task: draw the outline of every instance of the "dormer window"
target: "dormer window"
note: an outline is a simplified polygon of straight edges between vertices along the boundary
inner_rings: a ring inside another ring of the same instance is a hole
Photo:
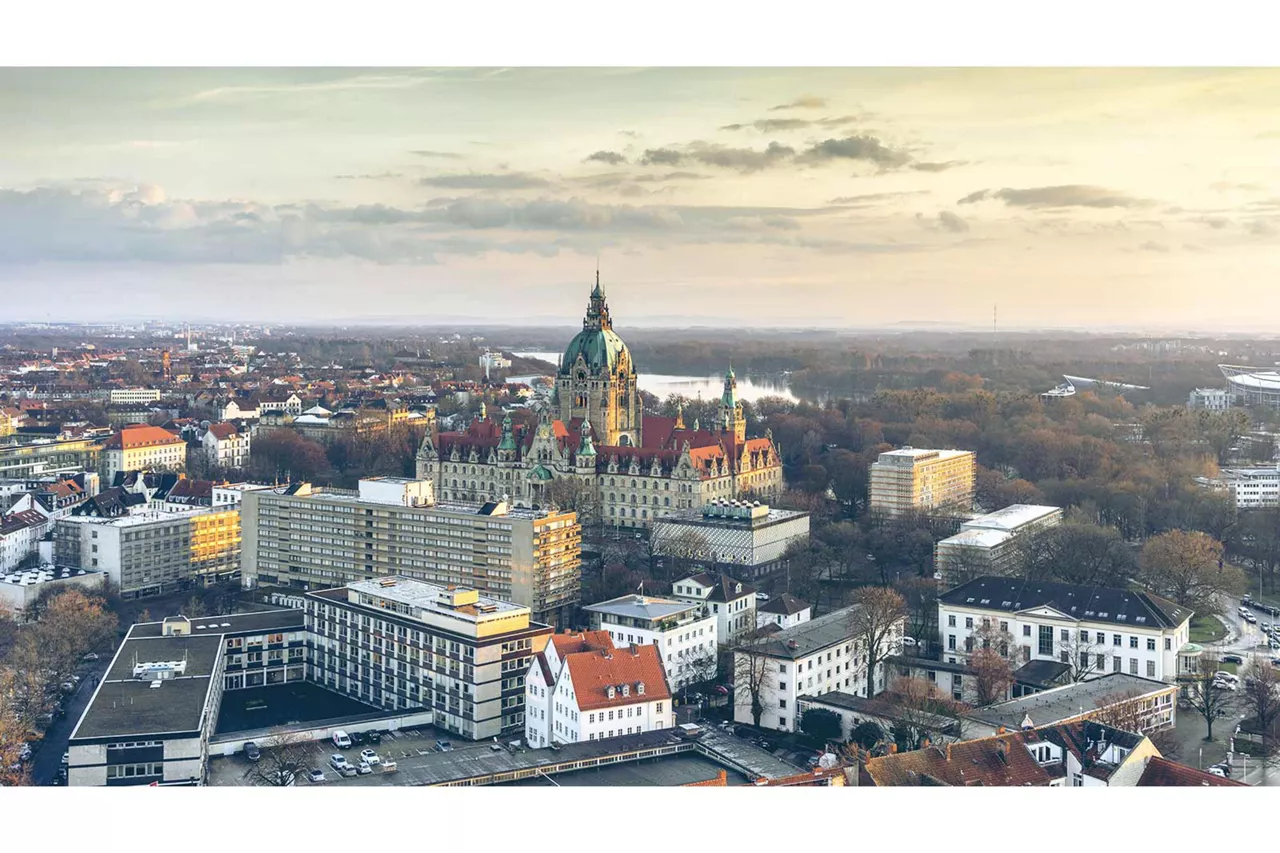
[[[629,696],[630,691],[628,684],[622,684],[621,689],[622,695],[625,697]]]
[[[637,682],[637,695],[645,695],[645,687],[644,682]]]
[[[611,700],[615,698],[616,692],[614,686],[608,686],[607,689],[607,698]]]

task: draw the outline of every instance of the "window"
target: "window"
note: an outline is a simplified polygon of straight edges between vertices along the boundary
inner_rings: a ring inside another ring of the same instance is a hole
[[[778,668],[779,672],[785,674],[787,670],[786,664],[779,663]]]
[[[664,703],[658,702],[655,706],[655,713],[662,713],[663,711]]]
[[[1079,666],[1080,670],[1085,671],[1089,669],[1089,652],[1079,652]]]
[[[1106,655],[1101,653],[1096,655],[1096,668],[1100,671],[1104,671],[1106,664]]]
[[[1138,675],[1139,671],[1139,663],[1138,659],[1134,658],[1130,658],[1129,671],[1131,675]]]
[[[1023,636],[1027,637],[1031,636],[1031,625],[1022,625],[1022,632]]]
[[[779,724],[780,728],[785,729],[787,724],[786,717],[781,715],[779,718]]]
[[[1039,631],[1039,645],[1038,654],[1042,656],[1053,657],[1053,630],[1051,626],[1040,626]]]
[[[1117,647],[1122,646],[1122,636],[1118,634],[1113,634],[1113,645]]]
[[[1089,642],[1089,631],[1085,630],[1081,630],[1079,633],[1080,639],[1082,642],[1087,643]]]
[[[952,634],[948,636],[948,650],[952,651],[956,650],[956,635]]]
[[[778,689],[781,690],[786,690],[786,682],[779,681],[778,685]]]
[[[1068,629],[1062,629],[1060,632],[1060,640],[1064,643],[1070,642],[1070,635]]]
[[[1170,651],[1172,648],[1172,642],[1171,638],[1167,637],[1164,640],[1164,647],[1166,651]]]
[[[1146,642],[1146,647],[1148,651],[1156,651],[1156,643],[1154,638],[1148,638]]]
[[[1006,621],[1000,621],[1000,630],[1007,633],[1009,628],[1009,623]]]
[[[785,698],[779,700],[779,708],[785,709],[787,706],[787,701]]]
[[[1129,636],[1129,647],[1133,649],[1138,648],[1138,637],[1134,636]]]
[[[956,627],[956,617],[953,613],[948,616],[948,627]]]
[[[1122,658],[1118,655],[1113,658],[1113,672],[1120,672],[1122,669]]]
[[[1149,659],[1146,663],[1146,674],[1148,678],[1155,678],[1156,674],[1156,670],[1155,661]]]
[[[965,617],[965,629],[973,629],[973,617]]]

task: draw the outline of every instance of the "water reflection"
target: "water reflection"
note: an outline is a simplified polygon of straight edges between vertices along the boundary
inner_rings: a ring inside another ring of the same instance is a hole
[[[674,393],[692,399],[719,399],[723,389],[723,376],[672,375],[641,373],[637,376],[640,389],[663,399]],[[765,396],[778,396],[795,402],[799,399],[785,383],[766,380],[756,380],[740,375],[737,380],[738,395],[741,400],[753,402]],[[513,352],[520,358],[538,359],[557,365],[561,354],[556,352],[536,351]],[[529,377],[508,377],[512,381],[528,381]]]

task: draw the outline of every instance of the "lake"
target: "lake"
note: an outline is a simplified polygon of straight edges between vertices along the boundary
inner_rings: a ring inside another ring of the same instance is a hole
[[[661,400],[672,394],[678,394],[691,399],[719,399],[723,390],[723,376],[668,375],[639,373],[637,384],[640,389],[656,396]],[[791,392],[787,385],[766,380],[754,381],[745,375],[737,378],[738,397],[745,401],[754,401],[766,396],[776,396],[798,402],[798,397]],[[525,351],[512,353],[521,358],[538,359],[557,365],[562,353]],[[527,381],[530,377],[509,377],[509,381]]]

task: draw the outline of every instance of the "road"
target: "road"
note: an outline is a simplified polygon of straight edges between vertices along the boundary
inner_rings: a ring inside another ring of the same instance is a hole
[[[66,750],[70,736],[92,696],[96,682],[105,672],[110,662],[111,654],[103,654],[99,661],[84,664],[78,673],[81,677],[81,681],[64,706],[66,710],[64,715],[56,718],[33,754],[32,779],[33,785],[53,785],[60,769],[62,756]]]

